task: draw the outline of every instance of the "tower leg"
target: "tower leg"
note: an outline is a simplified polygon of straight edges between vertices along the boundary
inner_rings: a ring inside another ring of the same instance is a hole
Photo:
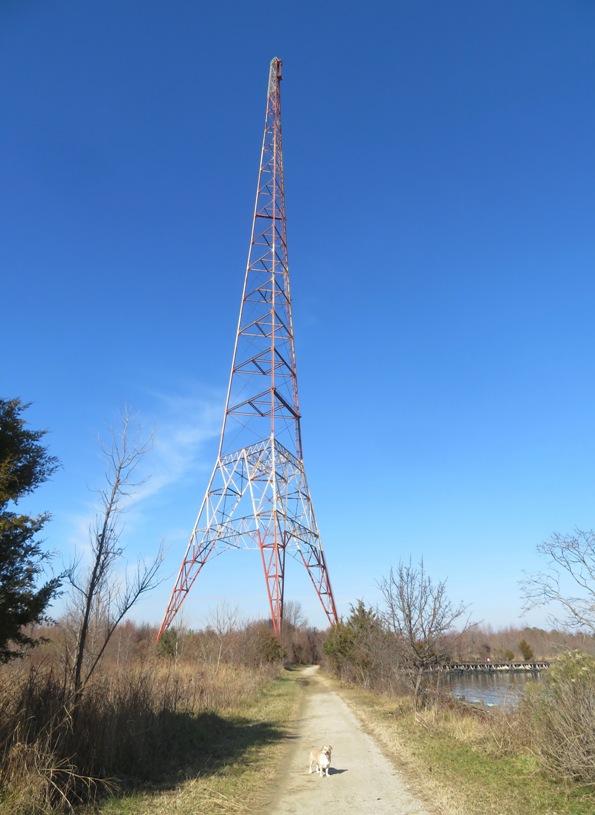
[[[283,616],[285,558],[286,552],[285,546],[280,543],[276,523],[272,543],[267,543],[265,538],[260,541],[260,548],[270,608],[274,634],[278,637],[281,635]]]
[[[308,545],[306,554],[301,546],[299,552],[326,614],[331,625],[338,623],[338,616],[328,574],[324,553],[322,549],[312,545]]]

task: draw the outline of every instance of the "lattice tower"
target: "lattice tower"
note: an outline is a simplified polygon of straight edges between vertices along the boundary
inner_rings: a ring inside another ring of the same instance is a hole
[[[337,621],[337,613],[303,463],[287,246],[281,127],[281,61],[274,57],[270,66],[265,124],[250,246],[218,455],[158,636],[162,634],[171,624],[203,566],[211,558],[227,549],[258,548],[261,554],[274,632],[279,636],[282,625],[286,553],[292,555],[305,566],[331,625]]]

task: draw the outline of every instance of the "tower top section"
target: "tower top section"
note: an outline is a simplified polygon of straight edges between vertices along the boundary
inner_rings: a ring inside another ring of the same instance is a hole
[[[266,114],[252,230],[244,286],[221,440],[220,454],[224,456],[272,437],[300,460],[302,455],[292,312],[287,247],[281,122],[280,82],[282,75],[282,61],[276,57],[270,63]]]
[[[269,94],[278,89],[278,85],[282,78],[282,61],[278,57],[274,57],[271,61],[269,79]]]

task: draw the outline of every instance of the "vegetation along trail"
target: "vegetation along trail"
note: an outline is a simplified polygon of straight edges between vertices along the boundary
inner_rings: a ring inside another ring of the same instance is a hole
[[[350,709],[315,667],[304,670],[305,698],[279,776],[270,784],[274,794],[265,810],[266,815],[309,815],[313,812],[322,812],[326,815],[343,815],[347,812],[380,815],[432,815],[426,805],[416,799],[399,772],[384,755],[372,737],[365,732]],[[329,778],[308,772],[308,758],[310,750],[328,744],[333,747]]]

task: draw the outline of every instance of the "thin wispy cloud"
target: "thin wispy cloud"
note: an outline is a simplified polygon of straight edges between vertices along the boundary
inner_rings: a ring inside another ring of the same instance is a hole
[[[154,394],[157,412],[151,418],[154,429],[154,445],[148,460],[151,471],[151,475],[137,495],[137,500],[142,500],[180,482],[197,473],[210,469],[213,463],[204,453],[204,448],[218,437],[220,431],[223,400],[223,395],[219,392],[209,392],[196,395],[188,394]]]
[[[134,537],[136,531],[144,526],[151,511],[147,512],[147,502],[151,499],[153,506],[157,497],[209,471],[213,464],[212,455],[205,455],[205,448],[219,436],[224,396],[220,391],[196,390],[192,392],[150,393],[152,407],[145,412],[131,410],[133,420],[129,429],[131,440],[136,433],[140,443],[152,435],[152,446],[140,463],[133,480],[138,484],[122,502],[122,522],[125,527],[127,537]],[[68,551],[84,561],[90,556],[90,537],[98,516],[102,511],[98,492],[106,487],[105,465],[97,474],[94,484],[90,489],[83,511],[68,517]],[[109,452],[111,439],[102,433],[102,446]],[[111,425],[116,437],[120,429],[117,420]],[[162,505],[167,503],[167,498],[163,498]]]

